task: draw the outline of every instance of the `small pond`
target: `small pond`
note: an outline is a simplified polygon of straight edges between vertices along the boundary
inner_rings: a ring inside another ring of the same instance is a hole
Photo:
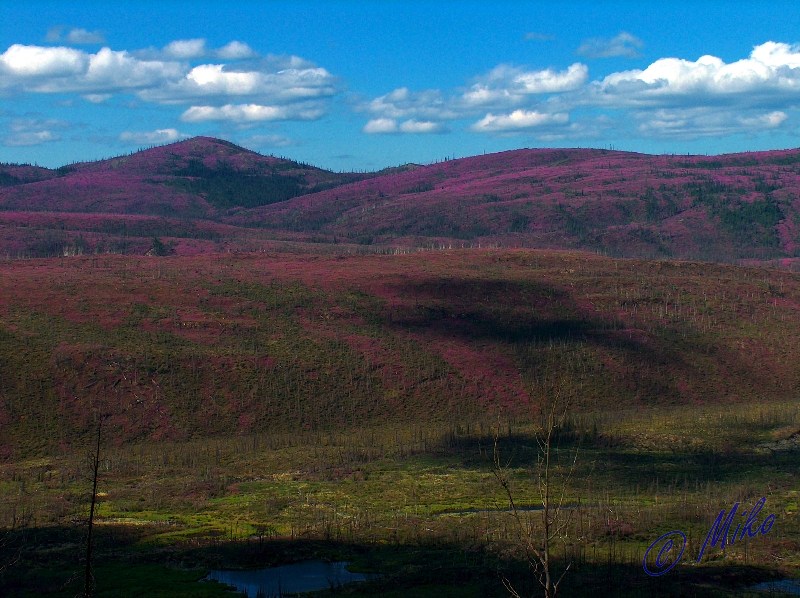
[[[213,580],[233,587],[250,598],[269,598],[305,592],[317,591],[375,578],[380,576],[373,574],[354,573],[347,570],[348,562],[329,562],[313,560],[288,565],[257,570],[212,570],[206,579]]]
[[[760,583],[749,588],[751,590],[767,592],[781,593],[800,596],[800,580],[785,579],[783,580],[779,580]]]

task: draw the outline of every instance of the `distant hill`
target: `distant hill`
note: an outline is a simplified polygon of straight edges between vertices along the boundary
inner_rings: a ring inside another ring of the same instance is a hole
[[[255,248],[268,239],[413,247],[490,245],[585,250],[626,257],[671,257],[722,261],[800,259],[800,149],[713,156],[659,156],[595,149],[526,149],[453,160],[426,166],[408,164],[368,174],[336,173],[284,159],[264,156],[219,139],[200,137],[107,160],[69,165],[55,170],[0,164],[0,256],[53,256],[64,251],[144,253],[154,237],[169,237],[176,254]]]
[[[614,151],[577,149],[573,150],[519,150],[455,160],[368,179],[326,191],[238,213],[227,219],[229,223],[312,232],[362,243],[440,244],[459,246],[486,244],[548,248],[585,249],[628,257],[674,257],[722,260],[783,258],[800,256],[800,150],[774,151],[709,157],[689,156],[656,156]]]
[[[360,179],[363,175],[335,173],[284,159],[267,157],[225,141],[206,137],[197,137],[186,141],[145,150],[130,155],[94,162],[72,164],[50,171],[43,169],[39,176],[29,173],[25,176],[18,175],[19,167],[6,167],[2,170],[4,187],[0,192],[0,209],[9,210],[134,214],[214,219],[229,208],[261,206]]]
[[[44,180],[58,176],[57,172],[52,170],[36,166],[28,165],[4,164],[0,164],[0,187],[7,187]]]

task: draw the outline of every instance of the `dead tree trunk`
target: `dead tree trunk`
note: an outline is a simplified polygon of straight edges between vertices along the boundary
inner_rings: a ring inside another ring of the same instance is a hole
[[[95,508],[97,497],[98,471],[99,473],[102,418],[98,418],[96,444],[94,453],[90,458],[90,463],[92,471],[92,489],[86,545],[86,556],[85,571],[84,590],[83,594],[84,598],[91,598],[94,594],[94,577],[92,567],[92,538]]]
[[[577,448],[572,452],[568,470],[562,473],[554,472],[558,459],[553,456],[558,453],[557,441],[565,422],[569,404],[554,399],[544,408],[542,424],[536,435],[538,449],[535,470],[538,481],[542,527],[540,533],[529,523],[523,522],[514,494],[509,475],[510,463],[502,464],[498,447],[499,429],[495,436],[494,449],[494,473],[509,501],[510,509],[517,525],[517,530],[529,565],[542,588],[544,598],[556,598],[560,582],[573,563],[567,563],[557,580],[552,570],[552,556],[554,542],[565,533],[572,514],[570,510],[564,508],[564,501],[568,485],[575,468],[578,452]],[[513,598],[522,598],[505,577],[502,581]]]

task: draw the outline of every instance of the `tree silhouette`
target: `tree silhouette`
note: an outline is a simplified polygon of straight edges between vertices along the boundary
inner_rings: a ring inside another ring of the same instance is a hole
[[[527,561],[542,589],[545,598],[556,598],[560,582],[573,563],[568,562],[557,578],[553,568],[552,556],[555,542],[564,537],[572,515],[572,510],[564,508],[564,500],[578,457],[577,446],[570,454],[569,464],[566,471],[561,470],[559,462],[559,445],[565,428],[569,406],[569,400],[563,400],[557,390],[541,409],[541,420],[535,435],[537,446],[537,460],[534,468],[538,484],[541,509],[540,528],[531,524],[530,519],[524,521],[515,499],[509,474],[510,462],[502,463],[498,444],[499,432],[495,434],[494,451],[494,474],[506,494]],[[522,598],[507,578],[503,578],[504,586],[514,598]]]

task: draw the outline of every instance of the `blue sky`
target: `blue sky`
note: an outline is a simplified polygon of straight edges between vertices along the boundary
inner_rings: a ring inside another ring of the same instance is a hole
[[[122,2],[27,1],[0,5],[0,161],[37,163],[48,167],[106,157],[195,135],[222,137],[263,153],[281,155],[336,170],[372,170],[408,162],[420,163],[523,147],[605,147],[650,153],[719,153],[800,146],[800,11],[795,2],[647,2],[509,2],[357,1]]]

